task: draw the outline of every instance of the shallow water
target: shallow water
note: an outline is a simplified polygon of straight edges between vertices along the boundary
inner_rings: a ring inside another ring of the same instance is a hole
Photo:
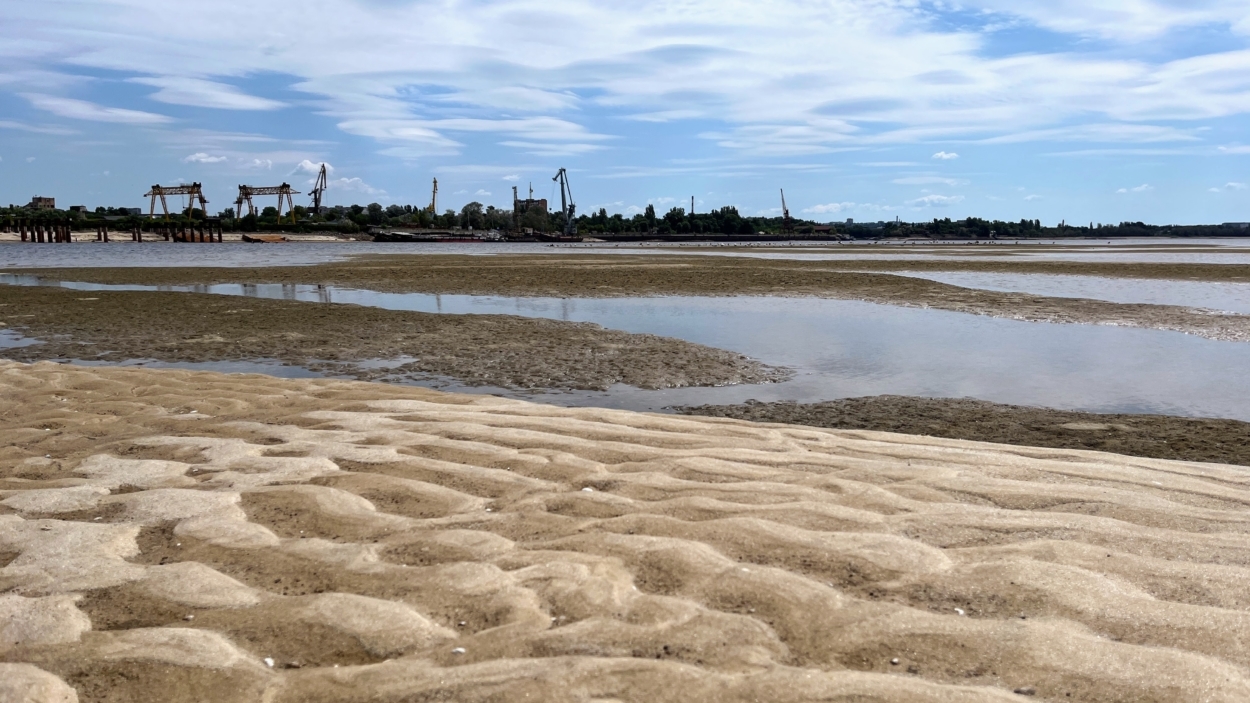
[[[1097,262],[1221,263],[1250,264],[1250,238],[1217,239],[1038,240],[1016,245],[1012,241],[972,243],[967,242],[913,243],[861,241],[855,242],[667,243],[658,242],[554,244],[532,243],[451,243],[297,242],[269,245],[230,242],[219,244],[183,244],[163,242],[78,243],[54,246],[15,242],[0,243],[0,268],[157,267],[256,267],[310,265],[344,260],[357,255],[416,254],[677,254],[742,256],[766,258],[820,260],[921,260],[944,259],[1009,260],[1032,259]]]
[[[504,393],[546,402],[656,410],[675,405],[742,402],[749,399],[811,401],[882,394],[977,398],[998,402],[1104,412],[1134,412],[1250,419],[1250,344],[1214,341],[1173,332],[1108,326],[1032,323],[936,310],[893,307],[853,301],[806,298],[755,297],[721,298],[679,297],[572,299],[382,293],[314,286],[225,284],[172,289],[244,296],[369,305],[387,309],[466,314],[506,314],[601,324],[606,328],[674,337],[733,351],[796,371],[794,379],[780,384],[648,391],[621,386],[606,393]],[[154,289],[150,287],[52,282],[79,290]],[[449,379],[421,384],[457,391],[504,392],[499,389],[470,389]],[[0,282],[33,285],[44,283],[32,276],[0,275]],[[273,373],[268,366],[249,370]]]
[[[1044,296],[1093,299],[1121,303],[1135,303],[1195,307],[1224,312],[1250,314],[1250,283],[1113,278],[1093,276],[967,272],[919,272],[897,271],[891,274],[926,279],[967,288],[1024,293]]]

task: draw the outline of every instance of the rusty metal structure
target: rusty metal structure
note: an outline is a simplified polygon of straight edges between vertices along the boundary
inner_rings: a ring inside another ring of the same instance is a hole
[[[569,237],[574,236],[577,231],[575,220],[575,214],[576,206],[573,200],[570,185],[569,187],[567,172],[565,168],[560,168],[553,180],[559,183],[561,190],[561,195],[562,211],[564,218],[564,236]]]
[[[149,219],[155,219],[155,209],[156,199],[160,199],[165,220],[169,220],[169,212],[165,196],[176,195],[189,196],[185,215],[190,218],[197,200],[202,211],[207,215],[207,201],[204,196],[200,182],[182,185],[167,187],[154,184],[145,196],[150,198],[150,206]]]
[[[242,207],[245,202],[248,208],[247,214],[256,216],[256,209],[252,201],[252,196],[278,195],[277,211],[279,224],[282,220],[282,207],[284,199],[288,206],[292,224],[296,224],[296,218],[292,196],[300,192],[292,190],[290,184],[284,183],[278,186],[261,187],[242,185],[238,185],[239,193],[236,203],[236,216],[243,217]]]
[[[310,194],[312,198],[311,212],[316,215],[321,214],[322,201],[322,197],[328,186],[328,181],[327,164],[323,163],[320,166],[320,170]]]
[[[433,187],[431,204],[428,208],[428,212],[432,215],[438,215],[436,207],[438,188],[438,183],[437,178],[433,178]]]
[[[782,210],[783,214],[782,231],[788,233],[793,231],[794,227],[794,223],[787,206],[784,196],[784,191],[782,188],[781,192]]]

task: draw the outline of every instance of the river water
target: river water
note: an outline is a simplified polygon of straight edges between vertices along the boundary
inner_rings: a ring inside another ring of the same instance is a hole
[[[501,389],[466,388],[450,380],[430,384],[454,391],[493,392],[553,403],[658,410],[675,405],[783,400],[806,402],[882,394],[976,398],[998,402],[1100,412],[1126,412],[1250,419],[1250,344],[1215,341],[1174,332],[1110,326],[1032,323],[936,310],[895,307],[845,300],[771,297],[669,297],[577,299],[383,293],[321,286],[223,284],[210,286],[160,287],[164,290],[360,305],[434,313],[502,314],[596,323],[608,328],[673,337],[734,351],[796,371],[793,380],[777,384],[649,391],[620,386],[605,392],[518,393]],[[0,283],[23,285],[59,285],[79,290],[157,290],[152,286],[114,286],[40,280],[33,276],[0,275]],[[311,373],[258,360],[244,370],[238,362],[222,371],[257,371],[289,376]]]

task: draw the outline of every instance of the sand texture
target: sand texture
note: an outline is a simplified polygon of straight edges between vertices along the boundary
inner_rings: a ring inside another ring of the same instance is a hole
[[[321,284],[381,291],[516,296],[599,297],[674,295],[720,296],[735,295],[819,296],[901,306],[928,308],[1036,322],[1113,325],[1177,331],[1217,340],[1250,341],[1250,317],[1179,306],[1117,303],[1091,299],[1054,297],[966,288],[903,275],[890,275],[887,271],[968,271],[1059,274],[1235,282],[1250,280],[1250,266],[1242,264],[1094,263],[1054,261],[919,260],[804,261],[723,256],[569,254],[561,255],[509,255],[487,256],[419,255],[362,256],[346,262],[308,266],[252,268],[164,268],[30,269],[21,271],[54,279],[114,284],[283,283]]]
[[[0,373],[0,694],[5,700],[182,702],[635,701],[1013,701],[1250,701],[1250,475],[1242,468],[907,436],[541,405],[355,382],[3,362]]]
[[[605,329],[598,325],[500,315],[445,315],[357,306],[186,293],[150,292],[87,292],[51,287],[0,286],[0,330],[6,327],[43,343],[0,350],[0,356],[20,361],[74,359],[114,363],[134,359],[174,362],[212,362],[269,360],[364,380],[407,381],[452,378],[468,385],[527,389],[538,388],[605,390],[618,383],[649,389],[767,382],[785,379],[788,373],[732,352],[671,338]]]

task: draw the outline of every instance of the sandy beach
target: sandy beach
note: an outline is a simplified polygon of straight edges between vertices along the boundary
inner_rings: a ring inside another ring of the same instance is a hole
[[[889,434],[537,405],[519,401],[352,382],[5,362],[0,368],[0,467],[1,699],[78,701],[642,701],[1019,701],[1242,701],[1250,698],[1245,613],[1250,600],[1249,475],[1237,467]]]

